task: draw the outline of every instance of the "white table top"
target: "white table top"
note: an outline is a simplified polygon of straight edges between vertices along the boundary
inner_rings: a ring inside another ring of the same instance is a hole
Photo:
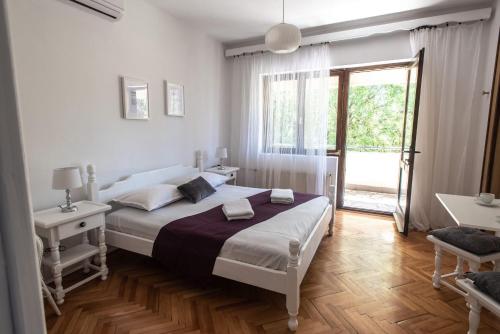
[[[83,218],[110,210],[112,207],[106,204],[93,202],[89,201],[82,201],[73,203],[79,209],[75,212],[63,213],[58,207],[40,211],[34,213],[34,220],[37,227],[46,229],[75,220]]]
[[[459,226],[475,228],[492,231],[500,232],[500,222],[496,222],[498,217],[498,221],[500,221],[500,200],[496,200],[493,202],[497,205],[491,207],[483,206],[475,203],[473,196],[464,196],[445,194],[438,194],[435,195],[443,206]]]

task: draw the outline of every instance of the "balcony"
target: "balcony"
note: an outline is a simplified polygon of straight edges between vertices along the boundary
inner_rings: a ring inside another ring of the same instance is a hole
[[[346,155],[346,168],[345,181],[344,206],[352,208],[390,213],[394,212],[397,204],[397,191],[399,176],[399,170],[400,148],[392,147],[349,147],[348,145]]]

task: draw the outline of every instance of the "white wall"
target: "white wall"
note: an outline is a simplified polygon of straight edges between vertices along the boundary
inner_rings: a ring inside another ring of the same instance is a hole
[[[213,156],[217,145],[227,145],[225,108],[223,96],[224,62],[222,45],[201,32],[144,1],[127,0],[124,17],[119,21],[114,22],[88,11],[65,0],[7,0],[13,39],[15,68],[18,81],[20,102],[34,208],[38,209],[51,206],[63,200],[63,192],[51,190],[51,171],[56,167],[94,163],[97,167],[99,182],[107,183],[132,172],[165,166],[176,163],[193,164],[195,149],[207,150],[210,164],[216,162]],[[121,116],[119,81],[121,75],[145,79],[150,84],[150,121],[124,120]],[[184,119],[164,116],[163,79],[184,85],[186,113]],[[77,200],[83,195],[76,191]]]
[[[395,60],[407,59],[413,57],[410,46],[408,31],[399,31],[394,33],[380,34],[369,37],[337,42],[333,43],[331,51],[332,55],[332,65],[340,67],[345,66],[383,62]]]

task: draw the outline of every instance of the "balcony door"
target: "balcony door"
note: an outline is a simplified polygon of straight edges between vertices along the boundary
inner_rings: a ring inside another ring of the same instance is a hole
[[[423,48],[415,58],[415,60],[408,69],[408,76],[406,100],[403,129],[403,134],[399,167],[398,197],[396,211],[394,215],[398,229],[402,234],[407,235],[409,230],[410,213],[411,195],[415,155],[419,153],[416,149],[417,123],[418,121],[419,103],[424,55],[424,50]]]

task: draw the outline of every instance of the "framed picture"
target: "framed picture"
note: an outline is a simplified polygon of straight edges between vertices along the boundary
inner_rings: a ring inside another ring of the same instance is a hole
[[[165,94],[166,102],[165,100],[166,110],[166,114],[170,116],[175,116],[182,117],[185,115],[184,106],[184,89],[182,85],[171,83],[165,82]]]
[[[127,77],[122,77],[122,86],[123,108],[123,117],[126,119],[145,120],[149,120],[149,108],[148,87],[148,83],[141,80]]]

